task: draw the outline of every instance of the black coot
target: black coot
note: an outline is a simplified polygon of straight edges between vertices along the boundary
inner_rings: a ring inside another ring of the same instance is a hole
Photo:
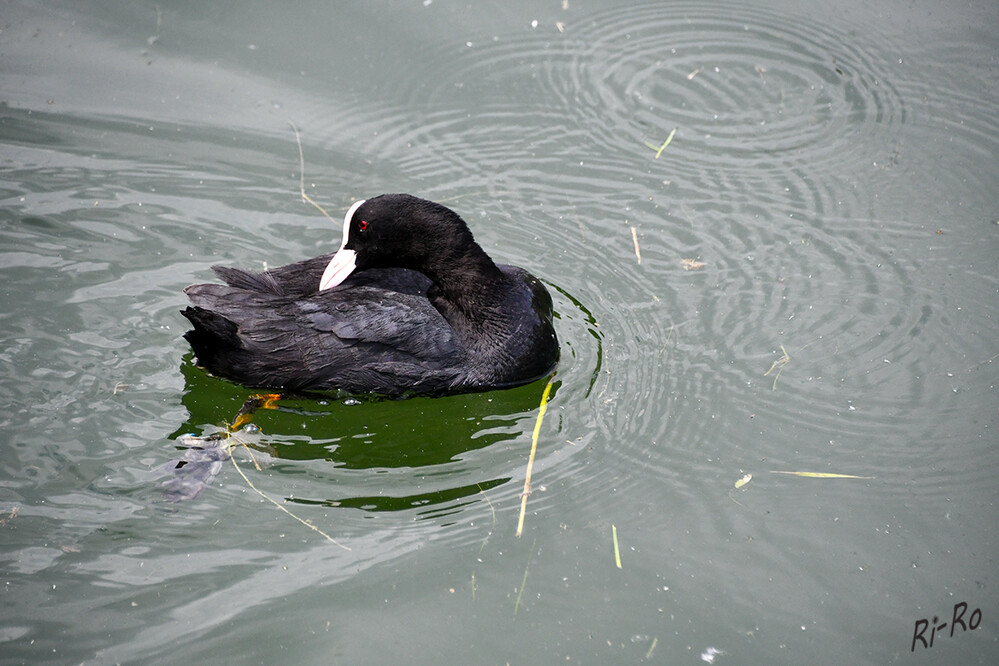
[[[340,250],[331,254],[258,273],[217,266],[212,269],[226,284],[196,284],[185,289],[193,305],[181,312],[195,327],[185,334],[200,364],[214,374],[254,387],[304,391],[338,391],[387,395],[455,393],[493,389],[526,383],[548,374],[557,360],[558,346],[552,322],[552,300],[546,288],[528,272],[518,267],[495,264],[474,240],[462,218],[444,206],[404,194],[389,194],[355,203],[346,213]]]

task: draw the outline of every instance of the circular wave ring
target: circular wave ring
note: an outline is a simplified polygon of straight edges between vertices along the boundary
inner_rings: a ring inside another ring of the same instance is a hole
[[[533,33],[502,37],[428,56],[423,65],[434,67],[434,77],[407,76],[408,81],[420,81],[408,94],[412,103],[466,111],[466,121],[485,109],[539,117],[551,123],[552,136],[533,138],[546,142],[557,136],[569,143],[589,145],[614,155],[644,142],[659,146],[673,128],[678,128],[686,160],[693,154],[724,155],[724,161],[713,158],[714,168],[738,168],[782,160],[835,167],[890,155],[908,111],[891,79],[895,62],[888,56],[889,46],[876,53],[859,46],[845,29],[757,8],[723,2],[673,5],[654,4],[596,13],[566,25],[564,32],[543,40]]]

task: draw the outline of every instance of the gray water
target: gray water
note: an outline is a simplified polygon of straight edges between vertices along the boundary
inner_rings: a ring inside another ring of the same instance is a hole
[[[999,242],[999,7],[993,3],[651,3],[518,2],[487,6],[421,0],[403,3],[4,3],[0,12],[0,392],[1,657],[4,663],[192,663],[995,663],[999,658],[996,517]],[[330,251],[339,244],[339,226],[299,198],[300,155],[291,123],[301,132],[306,192],[336,220],[355,199],[400,190],[446,203],[461,214],[493,258],[527,267],[550,285],[563,352],[540,433],[523,536],[514,536],[543,382],[501,393],[401,401],[294,399],[260,413],[208,487],[192,501],[168,502],[162,485],[188,434],[207,436],[231,421],[250,391],[198,370],[183,339],[184,285],[211,279],[211,263],[263,269]],[[862,477],[821,478],[778,471]]]

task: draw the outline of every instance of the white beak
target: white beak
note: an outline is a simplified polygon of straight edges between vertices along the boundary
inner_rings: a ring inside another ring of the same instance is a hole
[[[321,278],[319,289],[321,291],[334,287],[340,284],[353,272],[356,267],[356,254],[354,250],[340,249],[335,255],[326,268]]]
[[[353,214],[366,200],[361,200],[354,203],[348,210],[345,216],[342,239],[340,247],[326,268],[320,280],[319,290],[322,291],[339,285],[356,269],[356,254],[354,250],[345,249],[348,239],[350,225]]]

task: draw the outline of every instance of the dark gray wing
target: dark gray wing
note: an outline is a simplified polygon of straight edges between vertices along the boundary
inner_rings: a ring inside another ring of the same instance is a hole
[[[201,349],[195,348],[200,363],[211,371],[249,385],[301,390],[337,390],[393,394],[413,391],[419,393],[447,391],[462,381],[467,354],[452,328],[424,296],[371,287],[356,287],[343,291],[329,290],[302,299],[226,285],[206,284],[189,287],[187,292],[197,312],[187,315],[199,330],[197,318],[222,317],[230,326],[218,326],[228,332],[227,348],[215,350],[202,342]]]

